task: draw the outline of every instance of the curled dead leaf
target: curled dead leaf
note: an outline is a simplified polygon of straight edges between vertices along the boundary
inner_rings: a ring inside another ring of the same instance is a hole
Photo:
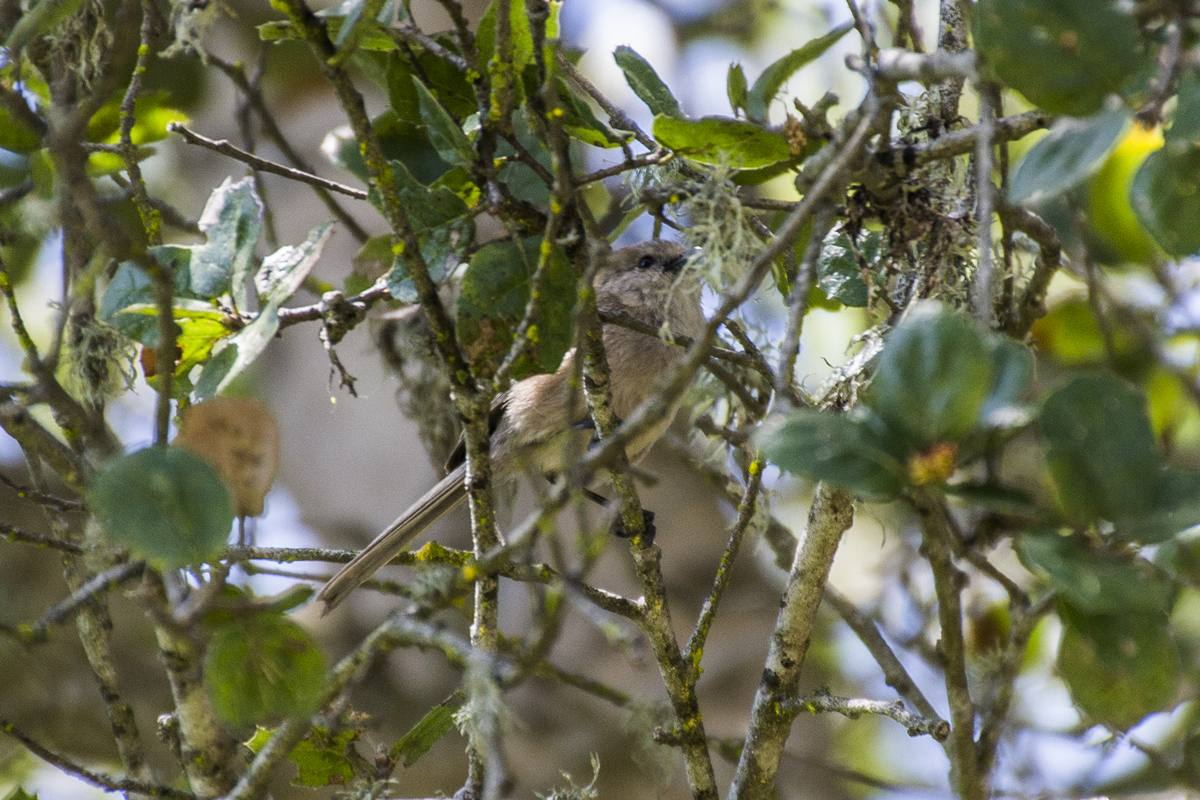
[[[173,444],[187,450],[209,463],[229,489],[234,503],[235,513],[240,516],[257,516],[263,513],[265,496],[278,471],[280,434],[272,413],[258,401],[239,398],[219,397],[188,407],[181,415],[179,432]]]

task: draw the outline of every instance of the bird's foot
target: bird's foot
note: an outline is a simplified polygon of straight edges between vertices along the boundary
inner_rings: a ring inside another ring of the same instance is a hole
[[[645,546],[649,546],[653,544],[656,534],[656,527],[654,523],[655,515],[653,511],[642,509],[642,516],[644,531]],[[614,524],[614,534],[620,538],[631,538],[633,534],[628,531],[622,519],[618,516]]]

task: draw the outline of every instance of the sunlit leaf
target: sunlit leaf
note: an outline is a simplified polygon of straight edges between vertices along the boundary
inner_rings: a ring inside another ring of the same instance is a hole
[[[324,658],[319,648],[301,627],[281,615],[270,613],[257,613],[228,624],[218,626],[210,639],[204,667],[205,681],[213,698],[215,708],[222,718],[234,725],[242,725],[274,718],[304,715],[315,711],[319,701],[324,673]]]
[[[263,206],[255,191],[253,178],[247,177],[235,182],[227,177],[210,196],[199,221],[200,231],[206,235],[207,243],[192,247],[190,267],[192,292],[199,297],[216,298],[224,294],[232,294],[236,307],[244,312],[250,308],[245,282],[249,275],[255,249],[261,234]]]
[[[748,85],[744,69],[741,64],[735,63],[730,65],[727,75],[727,82],[726,89],[731,108],[736,117],[739,110],[745,109],[747,101]]]
[[[291,298],[300,288],[308,274],[319,258],[323,248],[332,232],[332,222],[325,222],[311,231],[305,242],[297,246],[284,246],[264,259],[254,279],[260,305],[271,303],[279,305]]]
[[[655,139],[666,147],[701,163],[714,164],[725,163],[740,169],[754,169],[789,161],[794,158],[784,135],[749,122],[725,117],[705,117],[698,120],[683,119],[659,114],[654,120],[653,131]]]
[[[344,785],[354,777],[353,762],[347,752],[359,734],[353,729],[342,730],[332,736],[322,729],[314,729],[312,733],[293,748],[288,757],[298,768],[298,773],[292,785],[315,788],[336,785]]]

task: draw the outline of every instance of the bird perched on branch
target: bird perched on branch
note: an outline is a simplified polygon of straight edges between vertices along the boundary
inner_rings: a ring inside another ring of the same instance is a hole
[[[510,479],[528,468],[550,477],[561,474],[569,436],[591,437],[586,428],[588,410],[579,387],[571,397],[570,379],[576,354],[572,348],[554,373],[531,376],[515,383],[495,401],[490,416],[492,469],[496,479]],[[613,251],[595,275],[597,305],[601,311],[628,315],[642,324],[658,329],[666,321],[671,334],[698,337],[705,323],[700,307],[700,284],[697,276],[682,274],[689,253],[678,243],[658,239]],[[465,444],[461,441],[446,465],[449,473],[327,582],[318,595],[326,614],[433,524],[466,498]],[[610,371],[610,388],[615,415],[624,420],[652,391],[656,380],[679,357],[680,349],[658,338],[612,324],[603,325],[603,339]],[[678,407],[677,402],[662,418],[627,444],[626,452],[631,461],[640,458],[671,424]]]

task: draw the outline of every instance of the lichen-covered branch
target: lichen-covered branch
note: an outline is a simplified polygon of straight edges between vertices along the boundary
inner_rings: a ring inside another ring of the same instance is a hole
[[[814,623],[834,556],[842,535],[852,524],[854,503],[850,492],[820,484],[815,495],[804,534],[794,560],[772,637],[762,679],[754,699],[748,732],[729,797],[733,800],[753,800],[772,797],[774,790],[775,778],[791,724],[791,716],[782,712],[780,703],[797,696],[801,669],[811,638]]]

